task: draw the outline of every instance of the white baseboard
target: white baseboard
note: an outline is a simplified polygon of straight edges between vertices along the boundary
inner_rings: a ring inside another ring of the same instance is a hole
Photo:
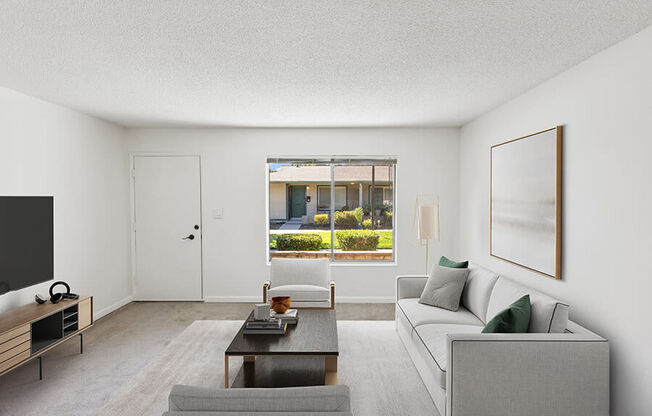
[[[336,303],[394,303],[396,299],[392,296],[386,297],[346,297],[336,296]],[[262,303],[262,297],[250,296],[206,296],[204,299],[205,302],[231,302],[254,303]]]
[[[262,303],[262,296],[205,296],[204,299],[205,302],[232,302],[253,303]]]
[[[133,301],[133,296],[129,296],[101,310],[94,312],[94,320],[101,318]]]
[[[336,303],[395,303],[395,297],[391,296],[385,297],[358,297],[340,296],[336,296]]]

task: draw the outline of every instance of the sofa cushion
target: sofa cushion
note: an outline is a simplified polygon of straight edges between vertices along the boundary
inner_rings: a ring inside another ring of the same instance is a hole
[[[468,261],[458,262],[453,261],[444,256],[441,256],[438,264],[440,266],[452,268],[468,268]]]
[[[446,386],[447,352],[448,354],[447,341],[447,334],[477,334],[481,332],[484,327],[473,325],[443,324],[428,324],[416,327],[415,332],[425,348],[419,348],[420,353],[426,361],[430,360],[434,361],[439,374],[439,384],[443,390]]]
[[[315,259],[274,258],[273,258],[271,259],[270,278],[273,287],[288,285],[312,285],[327,288],[329,285],[330,274],[329,276],[329,259],[325,258]]]
[[[438,307],[454,311],[458,310],[462,292],[468,273],[468,269],[443,267],[436,265],[432,270],[419,300],[420,303]]]
[[[491,293],[494,285],[499,276],[495,273],[476,264],[470,263],[468,268],[469,274],[461,298],[461,304],[478,317],[483,323],[487,323],[486,315]]]
[[[495,317],[488,322],[482,331],[482,333],[526,333],[529,327],[531,308],[529,295],[525,295],[510,305],[510,307],[497,314]]]
[[[526,294],[530,294],[531,310],[530,324],[527,332],[534,333],[564,333],[568,320],[569,306],[558,300],[529,288],[520,285],[501,276],[496,282],[492,291],[487,311],[487,321],[491,320],[492,318],[505,309],[512,303]]]
[[[397,305],[405,315],[413,327],[426,324],[457,324],[476,325],[483,326],[483,323],[473,314],[463,307],[460,306],[456,312],[419,303],[417,298],[406,298],[398,300]]]
[[[328,301],[330,298],[330,290],[324,287],[309,285],[287,285],[283,286],[273,287],[268,290],[268,299],[277,296],[291,296],[291,302],[312,301]]]

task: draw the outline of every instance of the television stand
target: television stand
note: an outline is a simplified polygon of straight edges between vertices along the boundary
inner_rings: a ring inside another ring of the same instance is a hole
[[[39,379],[42,379],[42,355],[51,349],[79,335],[80,339],[80,353],[83,353],[83,332],[93,325],[93,296],[83,296],[75,300],[63,300],[55,304],[29,304],[12,310],[0,315],[0,376],[34,359],[39,359]]]

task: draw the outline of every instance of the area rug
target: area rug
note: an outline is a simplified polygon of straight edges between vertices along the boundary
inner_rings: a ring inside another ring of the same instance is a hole
[[[394,321],[338,321],[338,332],[340,351],[338,370],[338,383],[350,386],[352,397],[352,409],[355,416],[400,415],[439,415],[429,395],[396,332]],[[167,397],[173,385],[184,384],[218,388],[223,388],[224,378],[224,351],[242,324],[238,321],[195,321],[174,340],[119,392],[107,404],[100,412],[100,416],[149,415],[160,416],[168,407]],[[242,359],[231,358],[229,373],[232,381],[242,364]]]

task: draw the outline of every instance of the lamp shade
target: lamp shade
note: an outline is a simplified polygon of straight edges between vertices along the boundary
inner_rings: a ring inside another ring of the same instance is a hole
[[[439,210],[437,205],[427,204],[418,206],[418,240],[439,240],[440,233],[439,232],[440,227],[439,220]]]

